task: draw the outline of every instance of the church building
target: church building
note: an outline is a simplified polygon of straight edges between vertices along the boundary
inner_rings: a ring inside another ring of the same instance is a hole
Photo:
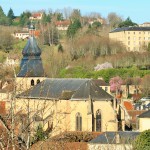
[[[114,108],[114,98],[105,91],[100,87],[96,85],[92,79],[54,78],[48,78],[44,77],[44,72],[40,55],[41,55],[41,51],[34,37],[30,37],[25,47],[22,52],[23,56],[20,67],[20,71],[16,78],[17,90],[18,95],[17,95],[15,103],[15,113],[19,112],[22,116],[26,116],[31,125],[30,130],[34,132],[37,127],[41,124],[46,132],[47,130],[51,135],[55,135],[67,131],[94,131],[98,132],[111,131],[118,131],[118,123],[117,116],[116,112]]]

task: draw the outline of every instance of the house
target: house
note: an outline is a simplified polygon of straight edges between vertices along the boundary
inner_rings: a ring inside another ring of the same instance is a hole
[[[27,31],[18,31],[14,32],[13,36],[17,39],[22,39],[22,40],[30,38],[29,37],[29,32]]]
[[[143,22],[145,23],[138,25],[141,27],[150,27],[150,22]]]
[[[64,20],[60,21],[56,21],[55,24],[56,28],[59,30],[65,30],[65,32],[68,28],[71,22],[68,20]]]
[[[124,45],[128,51],[136,51],[140,52],[143,51],[143,47],[147,47],[150,41],[150,27],[123,27],[121,28],[117,28],[113,30],[110,32],[109,33],[109,37],[111,40],[118,41]]]
[[[150,110],[147,111],[138,116],[139,120],[138,119],[139,123],[139,131],[141,132],[145,130],[150,129]]]
[[[88,149],[91,150],[99,150],[97,149],[104,150],[106,149],[111,150],[131,150],[132,148],[132,143],[135,138],[140,134],[139,132],[127,131],[123,132],[119,131],[117,132],[105,132],[89,142],[88,143]]]
[[[15,34],[12,34],[14,38],[15,37],[17,39],[23,39],[21,40],[28,39],[30,35],[34,35],[34,37],[39,37],[40,34],[40,30],[34,29],[36,28],[31,26],[28,28],[23,28],[23,30],[21,31],[17,31],[13,33]]]
[[[41,12],[37,13],[32,13],[31,17],[28,18],[31,20],[41,20],[43,15],[43,13],[39,13]]]
[[[100,79],[93,79],[93,83],[94,81],[96,85],[100,87],[105,91],[111,95],[110,88],[110,87],[109,83],[106,83],[103,79],[99,78]]]
[[[91,79],[74,79],[70,78],[66,79],[56,78],[47,78],[44,76],[44,72],[40,55],[41,55],[41,51],[36,42],[35,37],[30,37],[25,47],[22,52],[23,56],[21,63],[21,69],[16,78],[17,87],[16,88],[18,95],[17,94],[15,105],[16,105],[15,114],[19,111],[22,115],[26,115],[27,117],[30,110],[30,121],[32,122],[32,126],[31,130],[34,131],[36,127],[41,123],[44,129],[45,130],[49,130],[52,135],[55,135],[65,131],[96,131],[100,132],[109,131],[118,131],[118,120],[116,112],[114,108],[113,97],[100,87]],[[120,122],[124,120],[124,115],[122,114],[119,118]]]

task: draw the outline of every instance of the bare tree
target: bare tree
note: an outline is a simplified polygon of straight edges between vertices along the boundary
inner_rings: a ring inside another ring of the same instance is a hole
[[[141,83],[142,87],[142,92],[144,96],[149,96],[150,94],[150,75],[145,75],[142,79]]]
[[[107,19],[111,29],[116,28],[117,27],[119,23],[121,23],[123,19],[121,18],[123,17],[121,17],[115,13],[113,12],[112,12],[108,14]]]
[[[62,11],[65,19],[69,19],[71,15],[72,11],[72,8],[68,7],[67,8],[65,7]]]

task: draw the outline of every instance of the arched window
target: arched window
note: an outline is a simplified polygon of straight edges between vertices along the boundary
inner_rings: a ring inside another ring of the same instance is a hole
[[[41,82],[40,81],[38,78],[37,83],[37,84]]]
[[[96,112],[96,131],[101,131],[101,113],[99,108]]]
[[[80,113],[78,112],[76,115],[76,131],[82,131],[82,117]]]
[[[31,86],[34,86],[34,80],[32,78],[31,82]]]

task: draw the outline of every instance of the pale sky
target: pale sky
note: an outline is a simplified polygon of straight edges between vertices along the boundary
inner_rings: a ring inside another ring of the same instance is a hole
[[[82,15],[86,15],[90,13],[91,12],[96,12],[100,13],[102,17],[107,17],[108,13],[112,12],[116,12],[117,14],[121,16],[125,19],[129,16],[132,20],[133,21],[137,23],[150,22],[150,0],[0,0],[0,7],[1,5],[4,11],[6,15],[7,14],[9,9],[12,8],[14,12],[15,15],[19,15],[24,11],[28,10],[32,11],[45,10],[51,9],[54,11],[58,9],[69,8],[69,7],[73,9],[80,9]]]

